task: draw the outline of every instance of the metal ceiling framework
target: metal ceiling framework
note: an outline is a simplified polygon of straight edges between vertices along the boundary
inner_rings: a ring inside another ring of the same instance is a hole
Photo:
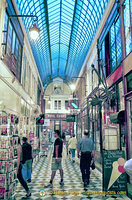
[[[37,15],[38,19],[37,25],[40,29],[40,35],[38,39],[34,41],[29,38],[31,46],[36,62],[42,81],[44,85],[48,84],[54,78],[59,77],[67,81],[70,81],[72,77],[78,76],[91,44],[101,19],[105,9],[109,0],[16,0],[20,14],[25,15],[25,14],[30,15],[30,14]],[[33,23],[33,18],[23,18],[23,22],[25,26],[26,30],[29,36],[29,27],[31,27]]]

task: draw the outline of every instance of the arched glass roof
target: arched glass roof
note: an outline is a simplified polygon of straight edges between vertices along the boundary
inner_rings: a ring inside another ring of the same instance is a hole
[[[40,29],[40,34],[39,38],[35,41],[30,39],[31,46],[41,78],[42,78],[43,84],[58,76],[66,80],[70,80],[74,75],[74,77],[78,76],[82,66],[91,44],[105,9],[109,0],[16,0],[16,2],[20,11],[20,14],[24,15],[28,15],[32,14],[38,16],[38,20],[37,24]],[[27,33],[30,26],[31,27],[33,23],[33,19],[24,17],[23,20]]]

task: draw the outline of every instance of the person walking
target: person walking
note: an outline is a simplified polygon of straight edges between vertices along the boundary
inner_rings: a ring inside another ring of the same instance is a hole
[[[60,132],[59,130],[55,130],[54,137],[56,138],[54,144],[54,148],[52,160],[52,164],[51,171],[52,169],[51,177],[49,185],[45,186],[46,187],[53,187],[53,180],[55,176],[57,170],[61,171],[60,172],[60,176],[61,178],[60,185],[62,186],[64,185],[63,180],[63,171],[61,161],[62,163],[62,157],[63,143],[62,139],[59,137],[61,137]]]
[[[80,158],[80,169],[82,174],[82,179],[84,184],[84,188],[88,186],[86,185],[89,185],[90,173],[90,166],[92,158],[92,155],[94,160],[95,160],[95,157],[94,144],[91,138],[89,138],[89,132],[88,130],[84,130],[84,137],[80,139],[80,140],[77,145],[78,158]],[[79,152],[81,152],[81,157],[80,157]]]
[[[25,181],[27,180],[27,182],[31,182],[32,165],[32,146],[27,142],[27,138],[25,137],[22,138],[23,143],[22,148],[22,165],[23,163],[22,168],[22,174]]]
[[[22,198],[26,199],[31,196],[31,193],[26,182],[23,178],[22,173],[22,149],[20,141],[20,138],[18,138],[18,142],[17,153],[17,177],[19,181],[26,191],[26,195]]]
[[[70,138],[68,143],[70,151],[72,155],[72,161],[74,164],[75,160],[75,152],[77,145],[77,139],[76,139],[74,134],[73,133],[72,138]]]

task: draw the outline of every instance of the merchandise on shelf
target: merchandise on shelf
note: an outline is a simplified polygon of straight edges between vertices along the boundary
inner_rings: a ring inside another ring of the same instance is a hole
[[[5,187],[0,187],[0,199],[4,199],[5,193],[5,189],[6,191]],[[5,197],[5,199],[6,199],[6,198]]]
[[[18,135],[18,127],[19,119],[16,115],[12,114],[8,114],[4,111],[1,111],[0,114],[0,199],[12,199],[13,194],[14,196],[15,186],[16,188],[17,173],[16,168],[17,170],[17,155]]]
[[[0,161],[0,174],[2,174],[7,173],[7,169],[8,169],[7,165],[7,161]]]
[[[9,149],[0,149],[0,160],[8,160],[9,158]]]
[[[6,174],[0,174],[0,187],[6,187],[7,183],[6,185],[7,181],[6,177],[7,179]]]
[[[7,137],[5,136],[1,136],[0,139],[1,137],[0,144],[0,148],[9,148],[9,146],[8,135]]]

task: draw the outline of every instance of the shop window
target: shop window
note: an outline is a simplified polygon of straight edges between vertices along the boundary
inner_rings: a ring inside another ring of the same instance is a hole
[[[127,92],[131,92],[132,90],[132,71],[127,77]]]
[[[30,86],[31,80],[31,67],[29,65],[29,75],[28,80],[29,78],[29,84],[28,91],[31,96],[31,84]]]
[[[11,49],[12,35],[12,26],[11,22],[9,22],[8,31],[7,44],[7,53],[10,54],[11,53]]]
[[[69,106],[69,101],[67,100],[65,100],[65,109],[68,110]]]
[[[19,40],[19,37],[16,32],[12,22],[11,21],[8,16],[6,12],[5,14],[5,18],[3,34],[3,41],[2,46],[3,44],[3,50],[2,50],[4,57],[7,57],[3,60],[12,72],[17,78],[20,82],[21,74],[21,70],[22,52],[22,45]]]
[[[7,13],[5,13],[5,17],[4,26],[3,35],[3,39],[2,48],[3,46],[2,51],[3,55],[7,54],[6,53],[6,44],[7,36],[8,22],[8,17]]]
[[[57,101],[55,99],[54,104],[54,109],[57,110]]]
[[[25,52],[23,55],[22,71],[22,73],[21,82],[24,88],[25,88],[26,75],[26,71],[27,59],[25,55]]]
[[[61,110],[61,101],[59,99],[58,104],[58,109]]]
[[[103,149],[108,150],[115,150],[119,149],[119,141],[118,130],[117,128],[113,126],[114,127],[108,126],[104,128],[103,143]]]
[[[118,85],[118,93],[119,97],[118,102],[118,107],[119,109],[117,111],[126,109],[124,107],[124,96],[123,85],[123,81],[121,81]]]
[[[106,77],[107,77],[120,65],[121,59],[121,43],[120,26],[120,21],[119,14],[117,14],[112,23],[108,28],[104,34],[104,36],[101,36],[101,39],[99,37],[98,43],[99,62],[99,64],[102,69],[102,71],[100,68],[100,74],[102,78],[104,73],[105,78]],[[99,44],[100,40],[101,42],[101,44]]]
[[[126,43],[125,41],[126,49],[126,55],[128,55],[132,50],[132,39],[131,35],[132,27],[132,22],[131,18],[132,14],[132,2],[129,0],[125,0],[124,6],[125,4],[124,13],[124,21],[125,35],[125,39]]]
[[[13,35],[12,46],[12,54],[15,54],[15,48],[16,36],[15,31],[13,31]]]
[[[46,109],[50,109],[51,107],[51,101],[47,100],[46,103]]]
[[[61,110],[61,100],[57,100],[59,101],[55,100],[54,103],[54,109],[57,110]]]

